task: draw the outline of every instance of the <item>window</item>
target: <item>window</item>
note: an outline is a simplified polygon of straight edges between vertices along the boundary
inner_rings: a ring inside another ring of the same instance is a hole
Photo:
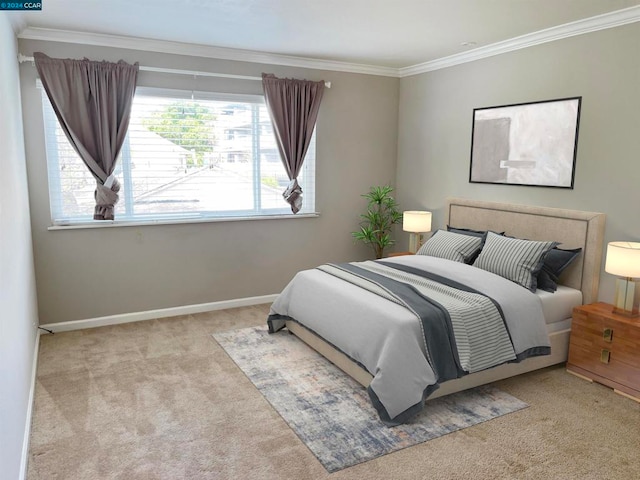
[[[262,96],[199,93],[194,100],[192,92],[174,91],[139,87],[134,98],[129,129],[115,173],[121,185],[120,199],[115,209],[116,221],[131,222],[185,220],[197,218],[240,217],[291,214],[290,208],[281,195],[289,181],[279,156],[269,116]],[[52,221],[55,225],[90,222],[93,216],[95,180],[69,143],[60,127],[46,94],[42,91]],[[298,180],[304,191],[303,213],[314,213],[315,167],[315,133]]]

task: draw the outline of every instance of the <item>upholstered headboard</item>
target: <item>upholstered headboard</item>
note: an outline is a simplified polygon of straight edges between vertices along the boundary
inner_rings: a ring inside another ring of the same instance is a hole
[[[560,277],[560,284],[581,290],[583,294],[583,304],[591,303],[597,301],[604,238],[605,214],[601,213],[533,206],[482,201],[462,198],[449,198],[447,202],[446,215],[447,224],[456,227],[498,231],[514,237],[535,240],[553,240],[561,243],[558,248],[583,248],[582,254]]]

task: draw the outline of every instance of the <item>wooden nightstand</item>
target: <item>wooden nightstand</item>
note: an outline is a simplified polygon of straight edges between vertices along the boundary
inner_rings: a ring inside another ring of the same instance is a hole
[[[595,303],[574,308],[572,322],[567,371],[587,380],[594,381],[613,388],[615,392],[629,397],[640,402],[640,319],[627,317],[612,312],[612,305],[604,303]]]
[[[410,255],[415,255],[411,252],[408,251],[404,252],[395,252],[388,254],[388,257],[392,257]]]

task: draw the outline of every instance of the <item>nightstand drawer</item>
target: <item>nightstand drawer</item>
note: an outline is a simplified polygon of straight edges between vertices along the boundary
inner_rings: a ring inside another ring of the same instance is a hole
[[[640,370],[640,337],[637,333],[638,329],[627,324],[591,315],[588,319],[581,316],[575,316],[572,325],[570,348],[574,346],[592,352],[594,357],[599,356],[601,350],[605,349],[615,354],[616,361],[624,363]]]
[[[623,358],[628,360],[628,356],[622,357],[615,352],[604,347],[600,349],[584,348],[571,342],[568,363],[572,365],[580,366],[583,369],[602,377],[607,378],[615,382],[626,385],[640,385],[640,368],[629,364],[623,361]]]
[[[614,388],[618,392],[623,392],[640,401],[640,321],[614,313],[611,305],[600,303],[575,307],[573,313],[567,369],[571,372]]]

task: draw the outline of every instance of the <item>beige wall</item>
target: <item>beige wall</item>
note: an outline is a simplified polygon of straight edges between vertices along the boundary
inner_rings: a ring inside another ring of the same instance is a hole
[[[629,25],[561,40],[457,66],[402,79],[400,93],[397,183],[400,201],[408,208],[425,208],[435,211],[434,227],[442,226],[444,202],[447,196],[462,196],[471,198],[604,212],[607,216],[606,240],[640,240],[640,189],[638,183],[640,177],[640,23]],[[473,108],[567,97],[583,96],[574,190],[563,189],[476,184],[468,184],[472,119]],[[602,272],[600,299],[611,301],[613,294],[613,277]]]
[[[38,50],[55,57],[137,61],[143,65],[259,76],[262,71],[282,76],[332,81],[332,88],[325,92],[317,125],[317,169],[316,205],[321,217],[292,220],[262,220],[198,224],[56,231],[47,231],[50,221],[40,95],[35,85],[36,71],[31,64],[21,66],[24,119],[32,213],[32,223],[41,323],[51,323],[278,293],[297,271],[323,263],[363,259],[370,254],[363,245],[355,245],[349,233],[357,227],[359,211],[366,205],[360,196],[373,184],[393,183],[395,179],[397,144],[397,115],[399,80],[392,78],[255,64],[128,50],[20,40],[20,51],[28,55]],[[199,77],[194,85],[193,77],[141,72],[139,85],[261,94],[261,82],[245,82]]]
[[[0,477],[10,479],[19,478],[23,451],[23,441],[28,432],[27,419],[38,318],[29,213],[23,132],[21,115],[19,73],[17,59],[17,44],[14,33],[5,13],[0,15],[0,108],[0,434]]]

